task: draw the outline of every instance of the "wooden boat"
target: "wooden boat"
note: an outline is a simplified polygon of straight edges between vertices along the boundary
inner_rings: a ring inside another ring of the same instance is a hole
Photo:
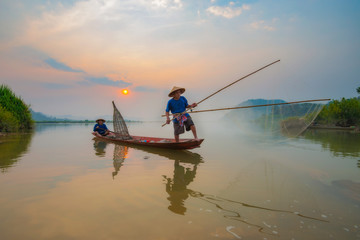
[[[109,141],[94,137],[93,140],[97,143],[96,146],[100,145],[104,147],[104,149],[107,144],[113,144],[121,149],[128,148],[139,150],[145,153],[152,154],[167,158],[167,159],[172,160],[178,161],[182,163],[188,163],[192,164],[197,165],[204,162],[202,156],[198,153],[190,151],[186,149],[173,151],[172,149],[160,148],[153,147],[149,146],[137,145],[131,145],[131,146],[125,143]],[[114,156],[118,156],[122,154],[116,154],[114,153]],[[115,146],[114,152],[115,151],[117,151],[115,149],[120,149]],[[102,151],[102,149],[99,150]]]
[[[114,137],[108,136],[103,136],[93,133],[92,133],[96,138],[114,142],[118,142],[131,145],[137,145],[155,147],[173,149],[181,150],[184,149],[191,149],[195,148],[200,147],[200,146],[204,139],[197,139],[199,140],[191,139],[180,139],[180,141],[176,143],[174,139],[166,138],[144,137],[146,136],[131,136],[131,139],[126,140]]]

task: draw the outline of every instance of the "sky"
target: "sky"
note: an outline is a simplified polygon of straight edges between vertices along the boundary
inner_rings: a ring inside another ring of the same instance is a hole
[[[248,99],[280,99],[291,101],[325,98],[336,99],[358,96],[356,89],[360,84],[360,0],[299,0],[252,0],[236,1],[214,0],[51,0],[0,0],[0,84],[6,84],[34,110],[52,116],[70,115],[75,118],[92,119],[102,116],[112,116],[112,100],[126,119],[160,120],[169,99],[167,95],[174,85],[186,88],[184,95],[190,103],[197,102],[230,83],[278,59],[279,62],[235,84],[200,104],[197,110],[235,106]],[[122,89],[129,89],[128,96],[121,93]],[[205,118],[212,118],[212,114],[206,113]]]

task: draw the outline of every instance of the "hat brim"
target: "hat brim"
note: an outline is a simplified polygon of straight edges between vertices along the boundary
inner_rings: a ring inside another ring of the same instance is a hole
[[[97,119],[96,122],[102,121],[105,122],[107,121],[104,119]]]
[[[172,97],[175,92],[179,90],[181,91],[181,95],[182,94],[185,92],[185,88],[180,88],[175,90],[174,90],[169,93],[168,96],[171,97]]]

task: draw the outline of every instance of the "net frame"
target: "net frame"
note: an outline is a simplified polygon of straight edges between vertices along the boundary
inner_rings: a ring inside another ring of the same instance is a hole
[[[116,136],[116,138],[124,140],[128,140],[133,138],[130,135],[126,124],[125,121],[120,112],[117,108],[113,100],[112,102],[114,110],[113,115],[113,124],[114,132]]]

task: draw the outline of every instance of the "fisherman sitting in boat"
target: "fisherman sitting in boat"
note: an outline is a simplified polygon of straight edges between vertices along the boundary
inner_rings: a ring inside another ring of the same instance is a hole
[[[184,96],[180,96],[185,92],[185,88],[175,87],[175,85],[168,95],[168,96],[172,98],[168,101],[166,109],[166,115],[167,119],[166,123],[169,124],[171,120],[170,121],[170,116],[169,112],[171,111],[172,114],[177,114],[174,117],[173,121],[175,140],[177,142],[179,142],[179,135],[184,133],[184,127],[186,127],[186,132],[191,130],[194,136],[195,140],[198,140],[195,126],[189,114],[188,113],[182,114],[181,113],[185,112],[186,108],[193,108],[197,106],[196,102],[190,105],[189,105],[187,100]]]
[[[103,119],[97,119],[96,122],[97,122],[94,127],[93,130],[95,134],[98,134],[102,136],[109,136],[113,135],[108,129],[105,123],[105,120]]]

